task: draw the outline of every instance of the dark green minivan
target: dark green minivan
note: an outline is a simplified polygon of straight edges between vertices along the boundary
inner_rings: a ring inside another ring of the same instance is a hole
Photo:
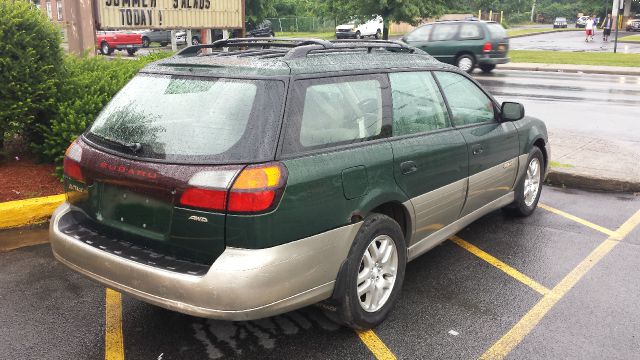
[[[318,302],[335,321],[358,329],[372,328],[386,317],[401,292],[407,262],[428,251],[483,215],[498,209],[523,217],[535,211],[548,165],[549,147],[545,123],[525,115],[519,103],[499,103],[465,73],[405,44],[385,41],[344,40],[232,39],[186,48],[177,55],[146,67],[111,100],[87,131],[69,146],[64,161],[64,181],[67,201],[54,212],[50,225],[50,238],[54,256],[67,266],[101,283],[152,304],[191,315],[230,320],[247,320],[271,316]]]
[[[440,61],[450,64],[455,65],[462,70],[471,73],[477,66],[484,72],[490,72],[499,64],[509,63],[508,53],[509,47],[509,41],[505,30],[498,22],[484,21],[466,20],[468,21],[447,21],[425,24],[415,29],[402,38],[402,41],[412,46],[422,49]]]

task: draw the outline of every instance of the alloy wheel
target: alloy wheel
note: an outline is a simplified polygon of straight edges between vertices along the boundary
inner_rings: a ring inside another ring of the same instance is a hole
[[[463,57],[459,59],[458,63],[458,67],[463,71],[468,72],[471,68],[473,66],[473,62],[471,58],[467,57]]]
[[[363,309],[368,312],[375,312],[381,309],[387,302],[393,290],[396,278],[398,267],[398,255],[396,249],[395,242],[387,235],[379,235],[372,240],[366,249],[362,257],[357,278],[357,292],[360,304]]]
[[[541,181],[540,161],[536,158],[532,158],[527,168],[527,171],[524,183],[524,201],[526,206],[530,207],[534,203],[540,189]]]

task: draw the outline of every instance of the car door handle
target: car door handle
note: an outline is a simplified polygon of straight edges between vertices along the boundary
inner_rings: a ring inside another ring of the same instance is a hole
[[[477,144],[472,146],[472,151],[473,155],[478,155],[482,153],[483,152],[483,148],[482,145]]]
[[[407,161],[400,164],[400,167],[402,174],[410,174],[417,171],[418,168],[416,163],[413,161]]]

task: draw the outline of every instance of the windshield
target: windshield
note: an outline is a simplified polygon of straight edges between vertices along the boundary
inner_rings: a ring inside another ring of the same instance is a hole
[[[496,23],[487,23],[487,26],[490,33],[492,39],[497,39],[506,38],[507,34],[505,30],[500,24]]]
[[[98,144],[140,157],[182,162],[210,162],[223,163],[253,161],[264,161],[273,159],[277,138],[275,131],[280,115],[284,85],[279,81],[245,80],[210,78],[192,78],[163,75],[152,75],[144,74],[136,77],[123,88],[105,108],[88,131],[87,137]]]

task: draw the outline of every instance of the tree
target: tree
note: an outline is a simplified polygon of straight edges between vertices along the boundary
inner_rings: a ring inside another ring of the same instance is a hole
[[[245,0],[245,10],[246,20],[250,21],[254,23],[258,23],[268,17],[276,15],[276,11],[274,6],[275,0]]]
[[[60,83],[59,78],[62,61],[60,30],[49,21],[44,14],[33,5],[25,1],[0,0],[0,70],[0,151],[6,134],[18,134],[35,141],[35,124],[47,124],[55,108],[57,87]]]
[[[374,14],[381,15],[384,20],[384,27],[383,38],[388,40],[389,26],[392,22],[406,22],[416,26],[422,19],[430,17],[436,17],[446,12],[448,8],[446,0],[360,0],[353,3],[353,9],[358,15],[367,16]]]

